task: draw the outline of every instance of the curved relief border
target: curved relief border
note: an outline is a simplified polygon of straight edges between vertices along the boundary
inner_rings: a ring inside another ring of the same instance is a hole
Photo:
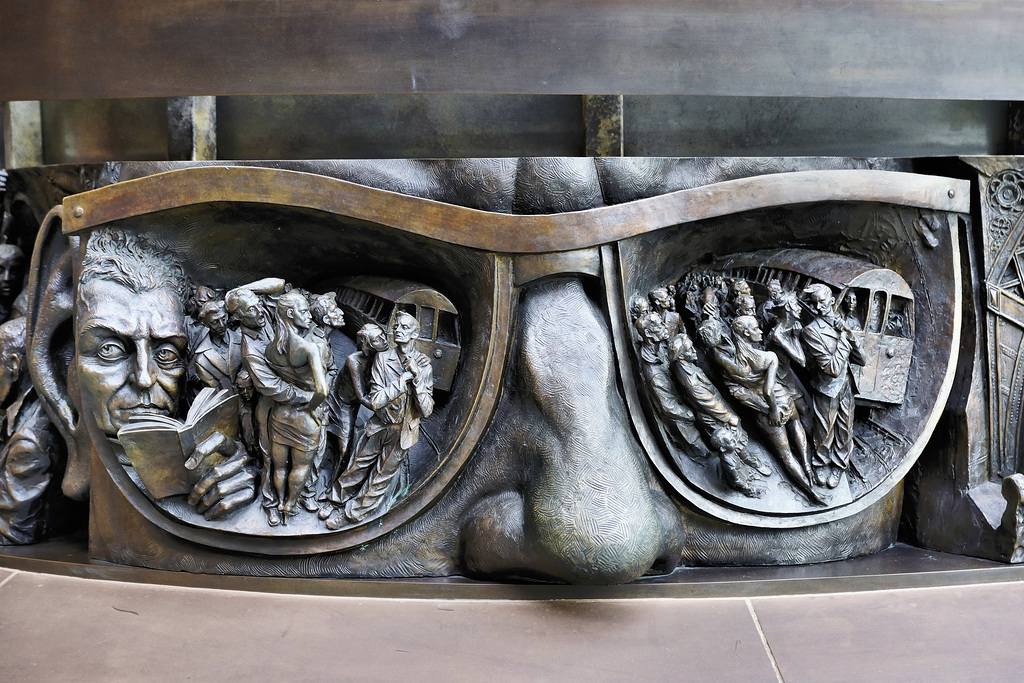
[[[548,215],[516,215],[493,213],[395,193],[310,173],[254,167],[212,167],[175,170],[113,185],[66,198],[64,232],[69,235],[107,222],[193,204],[236,202],[295,206],[356,218],[454,244],[489,251],[509,253],[538,253],[574,250],[604,244],[665,227],[759,208],[829,200],[862,200],[957,212],[969,212],[969,182],[946,178],[875,170],[804,171],[742,178],[607,207]]]
[[[307,208],[361,220],[438,240],[494,253],[493,305],[488,358],[470,417],[442,465],[423,480],[428,483],[384,516],[354,529],[312,537],[276,538],[275,544],[264,544],[265,539],[188,526],[168,518],[147,499],[120,467],[108,467],[120,491],[156,526],[180,537],[216,547],[265,554],[334,551],[354,546],[383,535],[417,516],[442,495],[473,450],[492,414],[500,381],[507,353],[512,311],[513,274],[508,254],[562,252],[602,245],[668,227],[768,207],[824,201],[869,201],[954,212],[969,211],[969,182],[952,179],[882,171],[842,170],[783,173],[732,180],[613,206],[559,214],[525,216],[493,213],[395,193],[310,173],[254,167],[199,167],[161,173],[65,198],[63,232],[70,236],[110,222],[196,204],[238,202]],[[956,346],[922,436],[915,442],[903,463],[871,492],[844,507],[807,515],[774,518],[778,527],[799,527],[846,517],[878,500],[913,464],[935,426],[952,385]],[[601,249],[606,286],[618,290],[606,292],[612,319],[623,319],[620,274],[614,245]],[[766,517],[737,511],[697,495],[685,497],[700,509],[719,518],[740,524],[762,526]],[[614,340],[633,420],[642,412],[628,365],[631,351],[617,328]],[[650,454],[659,452],[647,425],[633,425]],[[690,488],[675,473],[659,466],[662,475],[678,490]],[[955,279],[960,282],[959,257],[954,259]],[[956,319],[954,339],[958,339],[960,320]]]
[[[385,515],[370,519],[354,527],[316,535],[268,537],[194,526],[171,517],[159,509],[134,482],[117,460],[111,449],[99,449],[99,456],[116,487],[135,509],[158,528],[180,538],[221,549],[272,555],[288,555],[330,552],[354,547],[384,535],[420,515],[443,495],[474,450],[477,442],[489,423],[497,403],[498,394],[489,388],[500,385],[509,346],[513,287],[511,258],[497,254],[491,258],[490,296],[492,308],[485,359],[475,387],[475,394],[466,418],[449,451],[433,470],[423,476],[423,485],[398,501]]]
[[[744,511],[715,500],[679,475],[667,458],[643,407],[632,363],[635,353],[628,325],[615,325],[613,333],[619,372],[633,426],[650,460],[659,472],[686,501],[705,513],[726,521],[747,526],[783,528],[797,528],[838,520],[860,512],[883,498],[909,471],[923,451],[940,418],[954,382],[958,362],[961,316],[957,314],[953,318],[950,339],[950,356],[937,394],[932,401],[920,433],[897,466],[860,497],[848,503],[817,512],[770,514]],[[618,245],[606,245],[601,249],[606,298],[610,316],[618,320],[628,320],[623,284],[625,277]],[[961,272],[959,240],[957,234],[957,218],[950,216],[946,236],[951,240],[951,258],[953,299],[951,309],[959,312],[961,304]]]

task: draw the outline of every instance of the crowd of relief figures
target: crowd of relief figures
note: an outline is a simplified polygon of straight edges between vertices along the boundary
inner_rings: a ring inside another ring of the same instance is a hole
[[[433,349],[437,338],[420,341],[422,319],[434,330],[437,315],[455,317],[451,304],[438,311],[439,293],[405,280],[351,277],[348,285],[320,295],[293,287],[280,278],[267,278],[225,291],[198,285],[186,302],[188,332],[186,386],[190,399],[217,390],[238,399],[226,403],[233,424],[227,429],[202,429],[192,438],[198,445],[184,467],[198,471],[187,501],[209,520],[224,516],[250,504],[254,485],[267,526],[289,526],[299,514],[318,519],[327,530],[337,530],[383,514],[409,489],[408,452],[421,438],[421,421],[431,415],[434,406],[435,362],[449,384],[454,364],[438,348],[428,357],[421,348]],[[150,447],[127,459],[152,497],[153,493],[143,473],[161,451]],[[126,452],[138,435],[137,422],[146,430],[148,413],[132,416],[117,435]],[[225,449],[216,447],[226,434],[237,442],[237,451],[251,455],[222,461]],[[169,416],[174,408],[167,406],[157,411]],[[203,499],[216,486],[218,495]]]
[[[63,472],[65,445],[47,416],[33,387],[26,363],[26,293],[24,288],[28,265],[25,250],[12,240],[13,217],[5,204],[0,232],[0,362],[0,513],[0,545],[30,543],[69,528],[69,502],[60,495],[60,482]],[[4,197],[8,175],[0,169],[0,198]]]
[[[311,293],[271,277],[228,290],[193,284],[177,256],[144,236],[115,228],[101,231],[88,241],[77,294],[80,311],[75,379],[89,419],[113,447],[119,464],[146,495],[171,516],[196,524],[214,524],[231,517],[235,528],[258,534],[260,528],[315,525],[322,531],[343,529],[383,514],[409,489],[408,453],[425,434],[419,423],[434,411],[434,387],[450,388],[459,354],[457,310],[442,294],[420,284],[393,278],[351,277],[324,293]],[[6,173],[0,171],[0,196],[5,199],[0,241],[0,521],[0,544],[32,543],[78,526],[86,512],[60,493],[67,460],[67,442],[48,414],[27,371],[27,257],[16,241],[32,240],[12,214]],[[420,339],[421,322],[428,326],[426,338]]]
[[[24,317],[20,356],[4,351],[6,428],[35,415],[5,447],[31,450],[28,467],[2,469],[17,502],[0,512],[4,523],[67,498],[81,506],[71,514],[36,514],[37,525],[15,542],[36,542],[57,528],[46,520],[88,521],[90,558],[118,564],[198,572],[285,576],[416,576],[527,577],[589,583],[618,583],[685,564],[787,564],[837,559],[877,551],[895,541],[905,477],[922,450],[950,390],[958,319],[956,217],[967,206],[965,183],[851,161],[543,160],[314,162],[293,167],[117,164],[98,169],[20,169],[3,202],[18,229],[0,232],[0,255],[11,261],[13,286],[0,289],[0,306]],[[20,495],[34,467],[44,474],[32,497]]]
[[[876,483],[888,460],[899,456],[902,438],[873,419],[873,414],[903,402],[913,350],[913,293],[898,273],[849,258],[804,250],[782,250],[729,257],[714,268],[698,268],[633,300],[630,308],[644,388],[675,461],[686,478],[717,497],[766,511],[819,508],[844,503]]]

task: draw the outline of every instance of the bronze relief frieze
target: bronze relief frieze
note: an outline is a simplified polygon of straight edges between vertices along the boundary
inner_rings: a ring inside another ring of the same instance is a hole
[[[685,563],[789,563],[846,557],[886,547],[894,538],[902,480],[922,450],[951,387],[959,334],[958,214],[966,210],[965,183],[874,169],[850,160],[725,162],[707,168],[681,160],[604,162],[553,159],[416,162],[329,162],[286,168],[211,165],[107,168],[106,187],[68,197],[46,220],[34,250],[28,313],[31,376],[70,449],[64,492],[91,500],[90,547],[94,557],[119,563],[205,572],[295,576],[415,576],[533,577],[585,583],[616,583]]]
[[[942,430],[933,441],[914,482],[916,503],[908,519],[915,541],[931,548],[1015,563],[1024,561],[1024,465],[1021,455],[1024,421],[1020,420],[1024,392],[1024,368],[1020,363],[1024,344],[1024,158],[1010,157],[968,157],[964,159],[976,172],[979,200],[974,241],[970,243],[970,269],[965,276],[964,329],[960,340],[965,356],[958,371],[957,388],[949,401]]]
[[[641,236],[616,245],[624,290],[617,296],[624,319],[619,338],[635,369],[634,420],[656,464],[681,495],[709,514],[739,523],[791,528],[848,516],[882,498],[910,469],[934,428],[951,385],[958,351],[959,263],[956,220],[935,212],[911,207],[820,203],[715,219],[668,234]],[[915,224],[935,226],[928,241],[919,236]],[[923,396],[940,398],[922,411]]]
[[[64,487],[88,487],[97,464],[141,515],[173,535],[227,549],[279,554],[333,550],[364,542],[415,515],[447,486],[489,418],[495,397],[485,387],[499,385],[511,293],[507,260],[469,249],[441,249],[416,236],[389,233],[360,221],[343,221],[291,207],[213,206],[203,202],[163,213],[157,222],[147,213],[100,227],[79,238],[74,315],[76,354],[69,371],[69,404],[60,407],[79,416],[67,429],[93,463],[72,467]],[[235,405],[191,416],[189,409],[202,390],[236,394]],[[141,474],[167,478],[172,468],[195,489],[157,497]],[[438,286],[387,276],[351,277],[352,272],[398,273],[414,262],[420,277]],[[147,382],[138,380],[146,354],[154,376]],[[208,428],[229,413],[230,430]],[[288,278],[264,277],[267,262]],[[177,432],[178,448],[158,448]],[[170,420],[162,425],[152,423],[153,415]],[[86,198],[63,213],[73,215]]]

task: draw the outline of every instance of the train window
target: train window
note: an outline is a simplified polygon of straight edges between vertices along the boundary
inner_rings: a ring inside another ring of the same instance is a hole
[[[885,328],[886,335],[908,338],[912,337],[912,303],[909,299],[895,295],[891,297],[890,309]]]
[[[841,312],[845,322],[851,330],[860,331],[864,329],[864,324],[866,317],[868,304],[870,300],[870,291],[850,288],[846,293],[841,302]]]
[[[373,319],[380,321],[384,321],[389,319],[390,310],[386,311],[384,309],[388,302],[382,299],[376,297],[372,297],[373,301],[369,308],[368,316]]]
[[[427,339],[434,339],[434,325],[435,309],[424,306],[419,306],[417,313],[417,317],[420,327],[420,337]]]
[[[436,340],[440,342],[445,342],[454,345],[459,345],[459,340],[458,331],[456,321],[458,320],[454,314],[444,311],[438,311],[438,318],[437,335]]]
[[[346,303],[356,309],[365,313],[367,309],[368,296],[366,293],[355,290],[347,290],[345,294],[345,299]]]
[[[867,327],[867,331],[871,333],[881,333],[883,321],[886,314],[886,291],[875,291],[871,297],[871,303],[869,311],[869,318]]]

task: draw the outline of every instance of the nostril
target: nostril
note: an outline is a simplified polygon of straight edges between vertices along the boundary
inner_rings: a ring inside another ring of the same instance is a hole
[[[644,469],[641,452],[630,431],[621,427],[629,422],[614,380],[614,362],[609,328],[595,304],[587,298],[579,280],[567,280],[539,284],[524,297],[520,312],[521,345],[515,359],[527,369],[524,390],[539,408],[548,425],[551,448],[537,450],[543,461],[526,492],[524,524],[527,538],[543,551],[548,566],[562,578],[579,583],[613,583],[632,580],[644,574],[662,553],[667,537],[682,535],[679,515],[662,515],[664,494],[652,492]]]
[[[654,569],[669,571],[679,564],[684,536],[679,512],[661,490],[652,489],[644,455],[632,431],[616,381],[610,329],[597,305],[587,297],[579,280],[567,278],[539,283],[522,293],[510,373],[518,378],[507,386],[491,430],[477,448],[477,465],[503,484],[486,490],[461,517],[458,562],[467,574],[483,578],[531,576],[582,584],[611,584],[632,581]]]

